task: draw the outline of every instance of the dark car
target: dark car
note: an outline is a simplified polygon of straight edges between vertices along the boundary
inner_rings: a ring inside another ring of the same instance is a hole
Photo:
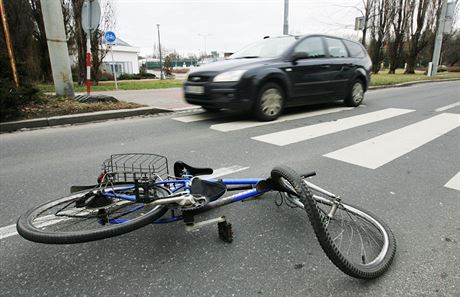
[[[225,108],[236,110],[252,111],[259,120],[268,121],[278,118],[285,107],[317,103],[334,100],[343,100],[347,106],[358,106],[362,102],[370,80],[371,61],[364,47],[356,42],[336,37],[321,35],[309,35],[305,36],[286,36],[264,39],[249,46],[231,56],[228,60],[208,64],[191,71],[184,85],[184,93],[185,99],[188,103],[202,106],[206,110],[215,111]]]

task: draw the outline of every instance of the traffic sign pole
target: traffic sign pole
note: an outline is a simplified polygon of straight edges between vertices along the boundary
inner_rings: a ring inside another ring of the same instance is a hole
[[[91,51],[90,38],[87,38],[87,44],[86,63],[86,71],[87,69],[86,77],[87,95],[90,96],[91,80]]]
[[[87,33],[87,51],[86,56],[87,54],[86,61],[87,79],[86,83],[87,87],[87,95],[90,96],[91,80],[91,39],[90,41],[91,33],[91,7],[90,3],[88,3],[87,8],[88,19],[88,23],[87,25],[89,29]]]
[[[110,52],[111,52],[113,72],[115,85],[116,90],[118,90],[117,76],[116,67],[115,63],[114,62],[113,49],[111,45],[110,48]]]
[[[87,92],[88,98],[90,95],[91,68],[91,34],[96,30],[99,25],[101,16],[101,11],[100,6],[98,0],[85,0],[83,5],[82,16],[82,25],[83,29],[87,35],[86,52],[86,63],[87,73],[86,78]]]

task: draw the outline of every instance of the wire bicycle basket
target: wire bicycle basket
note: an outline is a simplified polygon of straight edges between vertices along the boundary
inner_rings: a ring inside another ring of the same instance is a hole
[[[130,153],[128,154],[117,154],[111,155],[111,157],[103,162],[102,167],[103,172],[114,182],[132,182],[137,179],[147,179],[154,180],[158,178],[163,179],[167,179],[169,175],[167,158],[161,155],[140,153]]]

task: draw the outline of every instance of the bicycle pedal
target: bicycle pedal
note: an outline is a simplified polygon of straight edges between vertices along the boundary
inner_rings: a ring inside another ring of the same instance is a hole
[[[233,240],[233,235],[232,224],[231,224],[226,221],[222,222],[219,222],[218,224],[218,228],[219,238],[223,241],[229,243],[231,243]]]
[[[185,227],[186,231],[194,231],[199,229],[202,227],[213,224],[217,223],[219,224],[223,222],[226,222],[226,220],[225,216],[222,216],[217,218],[199,222],[197,223],[195,223],[192,221],[186,224]]]

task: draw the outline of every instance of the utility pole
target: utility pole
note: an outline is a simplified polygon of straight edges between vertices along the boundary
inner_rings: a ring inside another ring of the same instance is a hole
[[[440,17],[438,25],[438,29],[436,34],[435,43],[433,54],[432,63],[431,73],[428,73],[428,76],[434,76],[437,74],[438,66],[440,58],[440,55],[442,44],[443,35],[446,17],[447,9],[447,5],[448,1],[447,0],[443,0],[442,5]]]
[[[50,59],[54,84],[55,85],[56,95],[65,96],[72,98],[74,98],[74,94],[73,83],[66,37],[61,4],[61,0],[40,0],[41,4]]]
[[[206,58],[207,54],[207,45],[206,47],[207,43],[207,37],[209,37],[213,35],[211,34],[197,34],[202,37],[203,37],[204,41],[204,54]]]
[[[289,33],[288,19],[289,11],[289,0],[284,0],[284,18],[283,31],[283,35],[288,35]]]
[[[0,0],[0,13],[3,24],[4,34],[8,52],[10,60],[11,67],[13,75],[13,78],[17,89],[19,87],[19,83],[15,62],[14,55],[10,38],[6,15],[6,9],[5,11],[3,0]]]
[[[163,71],[162,58],[162,54],[160,38],[160,24],[157,24],[158,38],[159,49],[160,63],[160,80],[163,80],[164,78]]]

